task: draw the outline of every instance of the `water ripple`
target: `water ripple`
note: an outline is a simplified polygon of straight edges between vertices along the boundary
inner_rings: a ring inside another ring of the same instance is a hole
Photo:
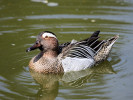
[[[65,14],[61,14],[47,15],[40,15],[30,16],[26,16],[25,19],[33,19],[31,20],[35,19],[33,20],[38,19],[85,19],[83,18],[95,19],[110,20],[119,21],[124,22],[133,23],[133,21],[131,17],[129,16],[133,15],[129,13],[126,15],[121,15],[123,16],[117,15],[74,15],[70,14],[70,15]]]

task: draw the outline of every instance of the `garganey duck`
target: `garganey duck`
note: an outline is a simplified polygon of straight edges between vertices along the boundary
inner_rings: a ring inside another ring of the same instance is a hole
[[[89,68],[105,60],[108,56],[114,43],[115,43],[119,36],[117,35],[109,39],[105,40],[99,40],[98,34],[99,36],[100,31],[97,31],[92,34],[89,38],[79,41],[73,40],[70,42],[69,42],[59,45],[58,40],[56,36],[53,32],[47,31],[43,31],[45,32],[41,32],[37,37],[35,44],[26,50],[28,52],[37,49],[37,48],[40,49],[40,53],[31,59],[29,66],[30,69],[40,73],[61,73],[73,71],[78,71],[83,70],[87,68]]]

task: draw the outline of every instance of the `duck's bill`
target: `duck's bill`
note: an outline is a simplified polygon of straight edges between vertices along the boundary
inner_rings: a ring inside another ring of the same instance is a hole
[[[26,49],[26,52],[29,52],[36,49],[41,47],[40,43],[38,42],[37,41],[34,45]]]

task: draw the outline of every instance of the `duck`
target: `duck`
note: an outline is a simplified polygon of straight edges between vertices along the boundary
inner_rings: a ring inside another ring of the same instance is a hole
[[[86,70],[84,69],[90,68],[104,61],[108,56],[114,44],[119,37],[119,35],[115,35],[115,36],[105,40],[100,40],[99,33],[101,32],[99,31],[100,30],[96,31],[89,37],[85,39],[79,41],[73,40],[70,42],[68,42],[61,44],[60,45],[56,35],[52,32],[48,31],[44,31],[40,33],[39,34],[36,38],[36,42],[30,47],[26,49],[26,52],[29,52],[33,50],[38,49],[40,50],[39,54],[38,54],[30,60],[29,65],[29,69],[39,73],[45,73],[43,74],[54,73],[64,73],[68,72]]]

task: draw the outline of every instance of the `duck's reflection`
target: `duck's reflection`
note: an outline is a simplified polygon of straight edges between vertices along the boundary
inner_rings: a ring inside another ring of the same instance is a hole
[[[36,82],[40,84],[40,88],[37,94],[37,98],[40,100],[55,100],[55,99],[58,94],[59,80],[61,79],[62,75],[63,74],[43,74],[32,71],[30,71],[30,72],[32,76],[35,80]]]
[[[76,87],[80,87],[86,83],[90,83],[88,82],[92,80],[95,75],[100,74],[106,74],[115,73],[112,67],[108,61],[105,61],[104,63],[97,66],[93,67],[89,69],[84,70],[76,72],[72,72],[61,74],[43,74],[32,71],[30,71],[32,76],[35,80],[36,82],[40,84],[40,88],[37,94],[39,96],[37,96],[39,100],[55,100],[55,98],[56,98],[58,94],[59,82],[63,84],[64,85]]]

